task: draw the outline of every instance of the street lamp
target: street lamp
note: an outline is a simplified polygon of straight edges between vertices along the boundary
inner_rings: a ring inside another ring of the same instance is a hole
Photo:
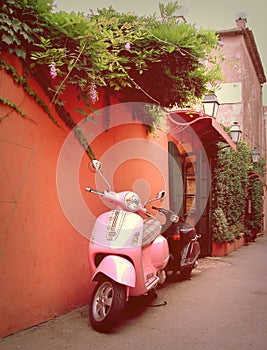
[[[218,110],[219,104],[217,97],[215,94],[207,94],[206,96],[205,94],[203,101],[202,100],[203,105],[204,113],[215,118]]]
[[[257,147],[254,147],[254,148],[251,153],[251,155],[253,163],[257,163],[259,162],[260,154],[260,153]]]
[[[232,141],[237,144],[239,142],[242,132],[240,126],[237,121],[234,121],[230,128],[230,133]]]

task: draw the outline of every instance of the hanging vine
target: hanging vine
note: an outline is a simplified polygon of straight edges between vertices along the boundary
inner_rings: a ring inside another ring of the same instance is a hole
[[[77,89],[77,98],[83,98],[86,106],[90,108],[97,100],[100,88],[111,94],[120,92],[119,97],[124,102],[136,101],[156,104],[162,107],[168,107],[176,103],[182,107],[189,104],[193,104],[207,92],[208,86],[214,86],[221,79],[220,68],[220,56],[213,53],[217,47],[217,37],[214,31],[202,29],[198,30],[192,25],[185,23],[179,23],[173,15],[180,8],[177,1],[166,5],[160,4],[160,8],[163,18],[159,20],[155,16],[139,17],[132,14],[121,14],[111,8],[99,10],[96,14],[91,12],[88,16],[81,13],[54,12],[52,0],[6,0],[1,9],[0,14],[1,41],[0,50],[15,55],[22,61],[25,68],[24,76],[20,78],[10,67],[3,66],[26,91],[39,104],[54,123],[58,124],[49,109],[37,95],[27,86],[27,78],[30,73],[39,83],[42,74],[46,71],[47,84],[42,84],[50,100],[56,107],[57,112],[66,125],[73,127],[75,123],[64,107],[63,94],[67,86],[74,85]],[[164,87],[168,87],[168,94]]]
[[[43,100],[39,97],[35,91],[31,89],[28,83],[28,79],[23,77],[19,74],[18,73],[12,65],[8,64],[5,60],[0,57],[0,68],[3,69],[12,77],[14,82],[21,86],[27,94],[33,98],[36,103],[40,106],[52,121],[58,126],[59,126],[58,122],[54,116],[52,114],[49,108]],[[21,108],[17,107],[14,103],[9,102],[9,106],[13,109],[14,109],[23,117],[27,117],[26,115]],[[4,98],[1,98],[1,102],[3,102]]]

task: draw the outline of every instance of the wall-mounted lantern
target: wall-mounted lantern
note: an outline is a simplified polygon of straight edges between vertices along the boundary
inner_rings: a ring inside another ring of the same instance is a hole
[[[240,126],[237,121],[234,121],[230,128],[230,133],[232,141],[237,144],[240,140],[241,134],[242,134],[242,130],[241,130]]]
[[[251,153],[251,155],[253,163],[258,163],[260,158],[260,153],[257,147],[254,147],[254,148]]]
[[[217,112],[219,107],[219,103],[216,95],[214,94],[207,94],[206,96],[205,94],[203,101],[202,100],[204,113],[215,118],[216,118]]]

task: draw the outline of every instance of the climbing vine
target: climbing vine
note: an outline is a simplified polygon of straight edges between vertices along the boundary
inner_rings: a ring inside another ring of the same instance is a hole
[[[265,162],[261,158],[259,162],[253,165],[253,168],[250,174],[250,184],[249,193],[251,201],[251,211],[249,219],[247,223],[248,229],[252,231],[252,237],[255,233],[260,232],[261,228],[261,224],[263,219],[263,202],[262,198],[263,192],[263,183],[257,175],[259,175],[263,180],[264,176],[264,172]]]
[[[225,241],[230,241],[240,236],[240,232],[244,232],[249,236],[252,229],[260,229],[262,212],[262,190],[263,184],[256,178],[252,179],[250,174],[256,172],[263,177],[264,165],[263,159],[256,167],[252,164],[251,155],[251,149],[245,141],[240,141],[237,147],[237,152],[233,151],[230,147],[223,147],[219,150],[216,161],[216,166],[214,170],[212,186],[212,209],[214,214],[212,220],[212,228],[214,241],[221,243]],[[248,204],[251,200],[252,210],[251,215],[249,215]]]
[[[221,79],[220,66],[220,55],[214,53],[214,49],[218,49],[216,33],[210,30],[197,29],[191,24],[179,22],[173,14],[181,8],[176,0],[166,5],[160,3],[161,20],[154,15],[141,17],[128,13],[120,13],[111,8],[99,10],[88,14],[59,12],[53,11],[53,0],[6,0],[0,11],[0,21],[1,35],[0,50],[16,56],[23,62],[24,70],[23,77],[19,78],[15,72],[2,61],[2,68],[6,70],[44,110],[51,120],[57,124],[48,107],[27,85],[27,77],[32,74],[42,86],[49,99],[56,107],[57,112],[68,127],[75,127],[75,123],[64,107],[64,91],[70,84],[75,86],[78,99],[83,99],[86,107],[90,109],[99,97],[99,91],[104,90],[105,102],[109,104],[109,95],[116,95],[121,102],[143,102],[152,103],[162,107],[169,107],[176,103],[180,106],[192,105]],[[17,110],[23,116],[22,108]]]
[[[22,117],[26,119],[31,119],[26,115],[21,108],[11,101],[10,101],[7,99],[0,96],[0,102],[5,105],[9,107],[10,107],[11,110],[14,110],[19,113]],[[0,122],[6,118],[9,114],[10,113],[6,113],[6,115],[0,117]]]
[[[13,66],[9,64],[4,60],[0,57],[0,68],[5,70],[13,79],[13,81],[22,87],[26,93],[34,99],[36,103],[40,106],[53,122],[57,125],[59,125],[58,122],[52,114],[49,108],[43,100],[39,97],[35,91],[31,89],[28,83],[28,79],[23,77],[17,72]],[[1,102],[8,105],[13,109],[14,109],[23,117],[27,117],[23,110],[10,101],[6,103],[3,102],[8,100],[1,98]]]

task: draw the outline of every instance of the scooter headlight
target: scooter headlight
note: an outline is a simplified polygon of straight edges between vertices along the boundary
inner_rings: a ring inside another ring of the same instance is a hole
[[[125,196],[124,201],[126,207],[131,211],[136,211],[140,209],[141,207],[141,202],[140,198],[137,194],[132,192],[128,192]]]

